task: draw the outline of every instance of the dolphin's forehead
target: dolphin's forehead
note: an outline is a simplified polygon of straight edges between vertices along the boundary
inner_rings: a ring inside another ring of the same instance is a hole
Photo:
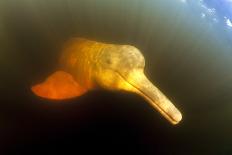
[[[102,53],[98,62],[100,62],[101,65],[100,66],[104,68],[107,68],[112,69],[116,71],[116,70],[120,72],[127,72],[131,70],[132,69],[140,68],[144,68],[145,64],[145,62],[144,58],[142,54],[136,47],[129,45],[113,45],[105,47]]]
[[[120,54],[122,58],[124,58],[128,59],[128,60],[133,62],[133,63],[137,62],[138,63],[142,63],[144,62],[144,58],[142,54],[136,47],[129,45],[121,45]]]
[[[145,65],[145,61],[144,58],[142,54],[136,47],[129,45],[121,45],[119,52],[118,51],[119,55],[120,63],[123,64],[129,68],[135,68],[140,67],[138,68],[142,67],[142,69]]]

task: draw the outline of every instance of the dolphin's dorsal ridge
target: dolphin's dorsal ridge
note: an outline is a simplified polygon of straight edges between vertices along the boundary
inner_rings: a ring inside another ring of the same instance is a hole
[[[62,71],[57,71],[52,74],[43,82],[32,87],[31,88],[34,93],[38,96],[45,98],[51,99],[55,99],[59,100],[73,98],[79,96],[80,96],[86,92],[87,90],[80,86],[77,82],[72,76],[72,75],[66,72]]]

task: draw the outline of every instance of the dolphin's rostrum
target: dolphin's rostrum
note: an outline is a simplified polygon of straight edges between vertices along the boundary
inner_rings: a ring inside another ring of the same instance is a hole
[[[59,100],[76,97],[81,95],[87,91],[92,89],[99,88],[110,90],[119,90],[133,92],[142,96],[169,121],[173,124],[177,124],[182,119],[182,115],[179,111],[163,93],[155,86],[150,82],[144,74],[145,61],[143,56],[139,50],[135,47],[130,45],[122,45],[108,44],[89,40],[82,38],[74,38],[69,41],[66,44],[60,60],[62,68],[51,75],[43,82],[32,87],[32,91],[38,96],[46,98]]]

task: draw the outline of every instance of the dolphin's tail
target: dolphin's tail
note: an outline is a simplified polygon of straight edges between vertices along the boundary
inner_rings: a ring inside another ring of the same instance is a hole
[[[69,73],[62,71],[57,71],[52,74],[43,82],[39,84],[32,86],[31,89],[36,95],[44,98],[58,100],[66,99],[75,97],[80,96],[86,92],[87,90],[81,87],[74,79]]]

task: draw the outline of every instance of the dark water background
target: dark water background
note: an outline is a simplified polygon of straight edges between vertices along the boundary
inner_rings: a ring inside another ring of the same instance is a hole
[[[1,96],[0,111],[0,149],[6,153],[18,154],[51,153],[61,152],[67,154],[102,153],[152,154],[156,153],[179,154],[232,153],[232,84],[232,73],[231,69],[232,55],[231,40],[226,37],[230,33],[217,26],[213,26],[206,20],[199,18],[196,7],[187,7],[177,0],[95,0],[53,0],[45,1],[41,0],[0,1],[0,74],[1,78],[0,89]],[[146,60],[146,66],[145,71],[148,76],[175,104],[183,114],[183,121],[176,126],[170,125],[159,113],[155,111],[140,97],[130,93],[97,91],[88,93],[79,98],[63,102],[55,102],[39,99],[31,93],[29,87],[55,70],[57,58],[62,43],[69,38],[75,36],[88,38],[113,43],[134,45],[142,51]]]

